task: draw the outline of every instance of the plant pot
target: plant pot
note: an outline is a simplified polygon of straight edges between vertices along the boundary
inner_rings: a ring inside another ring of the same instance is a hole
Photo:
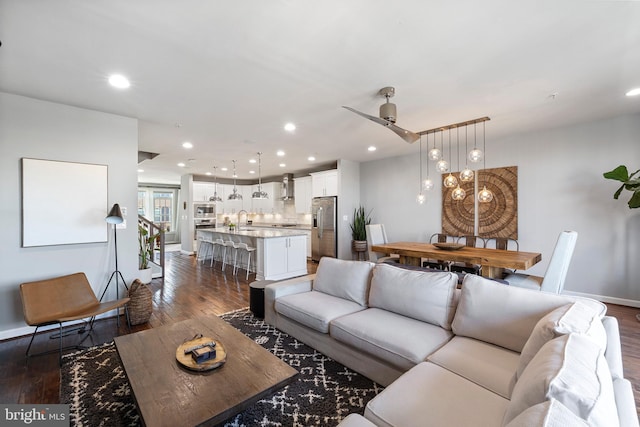
[[[136,279],[129,288],[128,297],[129,295],[130,300],[127,306],[129,315],[130,325],[136,325],[148,322],[152,312],[153,307],[152,302],[152,291],[146,284],[142,283],[140,279]]]
[[[355,252],[363,252],[367,250],[367,241],[365,240],[352,240],[352,250]]]
[[[153,268],[149,267],[145,269],[139,269],[139,280],[144,284],[146,284],[151,283],[152,279],[152,269]]]

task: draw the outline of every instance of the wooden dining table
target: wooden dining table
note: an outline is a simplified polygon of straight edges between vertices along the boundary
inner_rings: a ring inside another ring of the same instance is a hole
[[[461,262],[480,265],[482,276],[490,278],[502,278],[504,269],[525,270],[540,262],[542,258],[540,253],[517,251],[501,250],[488,248],[464,247],[454,250],[438,248],[431,243],[411,242],[396,242],[371,246],[371,250],[389,255],[397,253],[400,257],[400,262],[407,265],[420,266],[422,258],[426,258],[456,262]]]

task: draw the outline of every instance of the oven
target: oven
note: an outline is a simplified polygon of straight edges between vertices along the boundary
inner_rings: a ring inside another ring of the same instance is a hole
[[[216,219],[214,218],[210,218],[200,219],[196,218],[195,220],[194,218],[194,240],[198,239],[197,238],[197,234],[198,230],[212,229],[216,227]]]

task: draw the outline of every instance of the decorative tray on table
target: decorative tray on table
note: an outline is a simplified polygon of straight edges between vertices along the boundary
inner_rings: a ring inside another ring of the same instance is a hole
[[[466,245],[455,243],[433,243],[434,246],[439,249],[452,251],[454,250],[458,250],[464,247]]]
[[[226,351],[221,342],[208,337],[204,337],[198,334],[196,337],[183,343],[176,350],[176,359],[180,365],[187,369],[194,371],[208,371],[219,367],[225,363],[226,359]]]

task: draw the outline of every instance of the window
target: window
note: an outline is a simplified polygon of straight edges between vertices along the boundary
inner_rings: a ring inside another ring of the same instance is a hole
[[[167,232],[171,232],[171,224],[173,220],[173,204],[174,196],[173,192],[159,191],[153,191],[153,204],[154,214],[153,221],[158,224]]]

